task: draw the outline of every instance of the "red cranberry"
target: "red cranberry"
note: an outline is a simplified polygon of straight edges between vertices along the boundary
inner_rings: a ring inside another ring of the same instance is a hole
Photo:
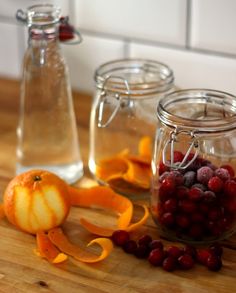
[[[174,258],[170,256],[169,256],[165,258],[162,264],[163,269],[170,272],[171,271],[175,270],[176,266],[176,262],[175,258]]]
[[[159,266],[162,265],[163,259],[164,261],[165,253],[163,250],[164,249],[157,248],[153,250],[152,250],[149,255],[148,260],[151,264],[155,266]]]
[[[204,233],[202,226],[201,226],[197,224],[193,224],[190,229],[189,232],[189,236],[195,239],[198,239],[202,237],[203,235],[203,231]]]
[[[213,175],[214,173],[212,169],[206,166],[204,166],[197,170],[197,180],[201,183],[207,185],[208,183],[208,182]]]
[[[164,246],[161,240],[155,240],[157,239],[153,240],[149,243],[149,246],[150,250],[151,250],[159,248],[159,249],[163,249]]]
[[[203,191],[200,189],[196,187],[193,187],[189,190],[189,194],[188,195],[190,200],[195,201],[199,201],[201,199],[203,195]]]
[[[115,231],[114,231],[111,237],[112,240],[114,244],[116,244],[118,246],[122,246],[129,240],[129,236],[130,237],[128,232],[124,230],[117,230]]]
[[[171,246],[167,249],[167,253],[169,257],[170,256],[176,259],[181,256],[183,252],[182,249],[176,246]]]
[[[149,235],[144,235],[140,237],[138,241],[139,246],[140,245],[144,245],[149,246],[149,243],[153,242],[152,241],[152,237]]]
[[[130,240],[126,242],[123,246],[124,247],[122,247],[125,252],[129,254],[134,254],[137,248],[137,245],[135,241],[134,240]]]
[[[190,254],[188,255],[192,256],[192,258],[196,259],[197,253],[197,251],[195,247],[190,245],[186,245],[183,249],[183,253],[186,254]]]
[[[182,161],[184,157],[183,153],[179,151],[174,151],[174,163],[178,162],[182,162]]]
[[[176,216],[176,222],[178,226],[179,227],[184,229],[189,227],[190,225],[190,221],[188,216],[184,214],[180,214]]]
[[[183,186],[178,186],[176,190],[176,195],[178,199],[182,199],[187,198],[189,189],[187,187]]]
[[[160,162],[159,167],[159,175],[161,175],[165,172],[169,170],[169,168],[162,162]]]
[[[138,258],[147,258],[149,254],[149,248],[145,245],[138,245],[134,253],[134,255]]]
[[[191,213],[195,211],[197,207],[196,208],[196,204],[193,201],[189,200],[183,200],[179,201],[179,206],[181,210],[187,213]]]
[[[221,258],[215,255],[210,255],[207,260],[206,263],[207,268],[212,271],[218,271],[220,270],[222,266],[222,262]]]
[[[182,174],[178,171],[171,171],[169,176],[173,178],[175,182],[176,186],[180,186],[183,185],[184,181],[184,178]]]
[[[222,180],[219,177],[215,176],[211,178],[208,183],[208,187],[211,191],[216,192],[220,192],[223,188],[224,184]]]
[[[231,197],[234,197],[236,194],[236,182],[233,180],[228,180],[230,181],[226,181],[224,185],[224,190],[225,194]]]
[[[198,212],[194,212],[191,216],[191,218],[192,222],[197,223],[203,223],[205,219],[204,215],[202,213]]]
[[[212,244],[209,248],[209,249],[211,252],[219,257],[221,257],[223,253],[223,249],[221,245],[218,243],[214,243],[216,244]]]
[[[221,208],[219,207],[213,207],[209,210],[208,217],[209,219],[213,221],[214,221],[220,218],[221,217],[222,217],[223,212]]]
[[[175,198],[171,198],[167,200],[166,200],[164,204],[164,210],[167,212],[172,212],[176,211],[177,207],[177,200]]]
[[[160,220],[162,224],[168,227],[174,226],[173,225],[175,221],[174,217],[172,213],[166,212],[168,213],[164,213],[161,218]]]
[[[192,256],[188,254],[183,254],[185,255],[181,255],[178,259],[178,262],[180,266],[181,269],[188,270],[192,268],[193,268],[194,264],[195,264],[194,260]]]
[[[207,264],[207,259],[210,258],[208,257],[212,255],[210,251],[207,249],[201,249],[197,250],[197,259],[199,263],[205,265]]]
[[[171,177],[167,177],[164,179],[163,180],[161,184],[162,189],[168,194],[172,194],[175,190],[176,184],[175,185],[175,180]]]
[[[232,179],[235,175],[235,172],[233,168],[229,165],[222,165],[221,168],[226,169],[229,173],[229,174]]]

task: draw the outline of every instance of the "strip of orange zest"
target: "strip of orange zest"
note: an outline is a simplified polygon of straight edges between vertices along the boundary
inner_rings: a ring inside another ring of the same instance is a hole
[[[80,188],[80,189],[69,186],[69,192],[72,205],[83,207],[97,207],[111,210],[115,212],[119,215],[117,222],[118,229],[124,229],[129,226],[132,217],[133,211],[133,205],[131,201],[127,198],[116,193],[109,187],[101,186],[97,186],[89,188]],[[104,228],[94,225],[92,226],[97,228],[100,233],[96,235],[106,236],[110,236],[113,230],[108,228]],[[90,223],[84,219],[81,219],[81,224],[86,223]]]
[[[36,234],[36,238],[38,250],[40,256],[46,258],[49,262],[54,263],[60,263],[66,260],[67,259],[67,255],[64,255],[66,254],[60,252],[57,248],[51,241],[48,236],[44,231],[41,231]]]
[[[0,219],[4,218],[5,216],[4,207],[3,203],[0,203]]]
[[[149,210],[147,206],[146,205],[142,205],[142,206],[144,210],[144,214],[142,218],[137,222],[130,225],[126,228],[126,231],[131,232],[129,231],[133,231],[137,229],[146,223],[147,220],[149,216]]]
[[[110,237],[112,234],[116,229],[110,229],[99,227],[91,223],[84,219],[81,219],[80,222],[83,227],[91,233],[102,236],[106,237]],[[118,227],[118,229],[120,229],[128,231],[128,232],[133,231],[137,229],[143,225],[147,220],[149,216],[149,211],[146,205],[141,206],[144,208],[144,216],[137,222],[132,224],[127,227],[123,228],[122,227]]]
[[[95,243],[101,246],[102,250],[101,254],[99,255],[95,255],[82,249],[77,245],[71,243],[63,232],[61,228],[54,228],[50,230],[48,234],[50,239],[60,250],[69,255],[82,262],[89,263],[93,263],[98,262],[106,258],[111,252],[113,248],[112,240],[104,238],[99,238],[95,239],[90,242],[89,242],[87,246],[89,246]]]

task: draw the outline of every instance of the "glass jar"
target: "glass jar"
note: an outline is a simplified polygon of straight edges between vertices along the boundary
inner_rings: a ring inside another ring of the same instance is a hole
[[[83,165],[80,154],[77,132],[76,122],[69,78],[68,69],[60,50],[59,33],[59,27],[61,23],[60,8],[48,4],[30,6],[25,13],[21,10],[17,10],[17,19],[27,25],[29,29],[28,47],[25,53],[23,64],[23,75],[21,84],[20,103],[20,114],[19,123],[17,131],[18,138],[16,174],[32,169],[45,169],[54,172],[69,183],[73,183],[83,175]],[[71,37],[68,32],[66,37]],[[63,29],[67,24],[63,23]],[[65,38],[65,32],[63,32],[63,38]]]
[[[213,90],[201,89],[191,89],[173,92],[161,100],[158,107],[157,113],[161,126],[157,127],[155,142],[155,148],[152,161],[152,181],[151,212],[161,234],[169,239],[197,243],[205,243],[223,239],[233,234],[236,228],[236,180],[235,176],[236,168],[236,97],[227,93]]]
[[[91,112],[90,127],[90,144],[89,167],[91,172],[100,184],[108,185],[118,192],[125,195],[142,195],[149,194],[151,178],[150,161],[151,163],[152,141],[155,133],[156,119],[155,110],[159,100],[164,94],[173,90],[174,84],[174,76],[172,70],[166,65],[155,61],[138,59],[126,59],[110,62],[102,65],[95,71],[96,92],[94,98]]]

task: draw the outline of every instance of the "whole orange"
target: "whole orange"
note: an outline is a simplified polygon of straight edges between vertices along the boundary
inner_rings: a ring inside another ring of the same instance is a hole
[[[5,214],[10,223],[24,231],[34,234],[41,230],[46,231],[59,225],[65,221],[70,209],[70,203],[67,184],[55,174],[44,170],[30,170],[15,177],[10,181],[4,193],[3,201]]]

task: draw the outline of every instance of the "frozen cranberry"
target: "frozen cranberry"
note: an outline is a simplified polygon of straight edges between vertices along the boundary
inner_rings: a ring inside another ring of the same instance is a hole
[[[126,242],[122,247],[125,252],[129,254],[134,254],[137,248],[137,244],[134,240],[130,240]]]
[[[201,168],[197,170],[197,180],[201,183],[207,185],[209,180],[210,180],[211,176],[212,178],[214,173],[212,169],[206,166],[204,166],[202,167]]]
[[[189,189],[187,187],[183,186],[178,186],[176,190],[176,195],[178,199],[183,199],[187,197],[188,195],[188,193]]]
[[[185,245],[187,246],[183,247],[183,252],[184,254],[188,254],[192,256],[193,259],[196,259],[197,253],[197,251],[195,247],[191,245]]]
[[[168,227],[170,227],[174,224],[175,220],[173,214],[169,212],[168,212],[166,213],[165,213],[162,215],[160,220],[162,224]]]
[[[233,168],[229,165],[222,165],[221,168],[226,169],[229,173],[229,174],[232,179],[235,175],[235,172]]]
[[[219,257],[221,257],[223,253],[223,249],[221,245],[218,243],[214,243],[216,244],[212,244],[209,248],[210,251],[214,254]]]
[[[180,214],[176,216],[176,222],[178,226],[179,227],[183,229],[188,228],[190,225],[190,221],[188,216],[184,214]]]
[[[177,262],[176,264],[176,262],[175,258],[174,258],[170,256],[166,257],[163,261],[162,265],[163,269],[170,272],[171,271],[175,270]]]
[[[178,151],[174,151],[174,163],[178,162],[182,162],[183,158],[184,158],[184,154],[182,152]]]
[[[188,195],[190,200],[195,201],[199,201],[201,199],[203,195],[203,191],[200,189],[196,187],[193,187],[189,190],[189,194]]]
[[[157,248],[153,250],[149,253],[148,260],[152,265],[156,266],[158,266],[162,265],[163,261],[165,257],[165,251],[164,253],[163,249]]]
[[[195,187],[201,189],[202,191],[206,191],[207,189],[207,188],[204,184],[198,183],[196,183],[191,187]]]
[[[224,186],[224,190],[225,194],[231,197],[235,197],[236,195],[236,182],[233,180],[229,180],[225,182]]]
[[[196,172],[192,171],[188,171],[184,174],[183,178],[184,176],[184,184],[186,187],[190,187],[191,186],[195,183],[196,179]]]
[[[183,185],[184,181],[184,178],[182,174],[178,171],[171,171],[169,176],[173,178],[175,181],[176,186],[178,186]]]
[[[161,240],[160,240],[154,239],[156,240],[152,240],[149,244],[149,246],[150,250],[157,249],[157,248],[162,249],[163,249],[164,246]]]
[[[208,187],[211,191],[216,192],[220,192],[223,188],[224,184],[222,180],[217,176],[213,176],[209,181],[208,183]]]
[[[197,261],[201,264],[206,265],[207,263],[207,259],[213,254],[207,249],[200,249],[198,250],[197,251]]]
[[[195,211],[197,207],[196,208],[196,204],[193,201],[189,200],[185,199],[187,200],[183,200],[179,201],[179,206],[181,210],[187,213],[191,213]]]
[[[118,246],[122,246],[129,240],[129,236],[130,237],[128,232],[124,230],[118,230],[114,231],[111,237],[114,244],[116,244]]]
[[[206,263],[207,268],[212,271],[218,271],[220,270],[222,266],[222,262],[221,258],[215,255],[210,255],[207,260]]]
[[[134,253],[134,255],[138,258],[147,258],[149,254],[149,248],[145,245],[138,245]]]
[[[149,246],[149,244],[152,240],[152,237],[151,236],[146,234],[146,235],[141,236],[138,241],[139,246],[140,245],[144,245]]]
[[[195,262],[194,261],[193,257],[191,255],[187,254],[185,254],[181,255],[178,259],[178,264],[179,264],[181,269],[188,270],[194,267]]]
[[[230,175],[227,169],[223,168],[219,168],[215,170],[215,176],[219,177],[221,180],[226,181],[230,179]]]
[[[177,207],[177,200],[175,198],[171,198],[167,200],[166,200],[164,204],[164,210],[167,212],[172,212],[176,211]]]
[[[165,180],[164,178],[161,184],[162,189],[168,194],[172,194],[175,190],[176,185],[175,182],[174,178],[168,176],[167,178],[166,176]]]
[[[170,256],[176,259],[183,254],[183,253],[182,249],[176,246],[171,246],[167,248],[167,252],[168,256]]]
[[[205,191],[202,198],[205,203],[211,203],[215,201],[216,200],[216,196],[214,192],[209,190]]]

